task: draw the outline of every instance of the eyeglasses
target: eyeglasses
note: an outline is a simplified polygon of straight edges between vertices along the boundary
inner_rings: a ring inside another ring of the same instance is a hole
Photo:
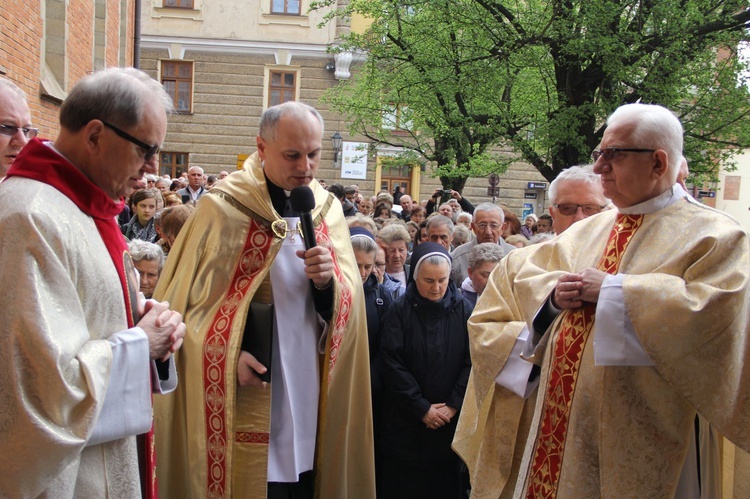
[[[575,215],[579,207],[582,208],[584,215],[589,216],[600,213],[606,206],[606,205],[603,206],[594,204],[590,204],[582,205],[570,203],[566,203],[562,204],[552,204],[562,215]]]
[[[11,137],[17,134],[20,129],[24,136],[29,139],[35,138],[38,135],[39,129],[35,128],[23,127],[18,127],[10,125],[0,124],[0,135],[9,136]]]
[[[144,151],[144,161],[149,161],[154,155],[158,153],[160,149],[160,145],[150,145],[134,137],[113,125],[102,120],[100,120],[102,124],[114,131],[117,135],[126,140],[127,140],[136,145]]]
[[[483,222],[475,224],[477,228],[483,231],[487,229],[488,227],[492,230],[495,231],[500,229],[501,225],[496,223],[492,223]]]
[[[622,152],[633,152],[640,153],[653,152],[657,151],[652,149],[630,148],[606,148],[599,150],[594,150],[592,153],[592,157],[595,162],[601,157],[607,162],[612,161],[617,153]]]

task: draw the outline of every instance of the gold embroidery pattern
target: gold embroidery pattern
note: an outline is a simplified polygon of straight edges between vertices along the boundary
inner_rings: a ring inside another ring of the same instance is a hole
[[[566,440],[569,417],[578,377],[582,355],[589,335],[593,326],[596,309],[595,304],[587,304],[582,308],[566,311],[561,323],[561,330],[555,340],[554,348],[541,418],[541,425],[531,462],[530,476],[528,481],[527,498],[551,498],[556,497]],[[643,215],[618,215],[597,268],[611,274],[616,273],[624,253],[631,239],[642,223]]]
[[[329,384],[337,360],[339,349],[342,343],[351,308],[352,296],[352,292],[347,285],[337,259],[335,249],[331,243],[326,222],[323,219],[320,224],[316,228],[316,236],[317,244],[328,248],[333,258],[335,279],[339,282],[340,302],[337,316],[334,318],[331,336],[331,346],[328,373],[328,380]]]

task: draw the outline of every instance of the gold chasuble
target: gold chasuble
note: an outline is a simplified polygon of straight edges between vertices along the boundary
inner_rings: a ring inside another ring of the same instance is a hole
[[[685,197],[664,208],[632,219],[638,230],[610,241],[618,214],[611,210],[578,222],[552,241],[510,252],[494,271],[469,321],[472,370],[453,446],[467,464],[472,481],[472,497],[548,497],[567,498],[596,497],[673,498],[693,430],[696,412],[741,449],[750,450],[750,344],[748,337],[749,250],[747,234],[732,218]],[[595,322],[591,330],[594,307],[560,313],[547,331],[534,331],[531,322],[562,274],[597,266],[601,259],[600,269],[621,274],[625,313],[652,366],[597,366],[594,361]],[[494,383],[525,324],[538,336],[531,361],[541,367],[539,389],[526,400]],[[618,257],[609,258],[608,243],[617,243]]]
[[[236,369],[250,302],[256,300],[267,303],[272,301],[270,269],[285,237],[294,237],[294,228],[289,228],[271,204],[263,171],[256,152],[246,162],[243,170],[228,176],[199,201],[197,209],[181,231],[160,278],[154,297],[169,301],[172,308],[183,313],[188,329],[183,347],[176,356],[180,384],[178,390],[155,403],[157,471],[161,496],[178,498],[261,498],[266,496],[271,406],[271,388],[238,387]],[[373,437],[370,390],[368,345],[363,290],[341,206],[315,180],[310,184],[317,205],[312,214],[318,245],[329,247],[335,262],[334,309],[326,337],[325,354],[321,356],[321,384],[314,469],[316,498],[371,498],[375,495]]]
[[[570,406],[578,377],[583,350],[593,326],[596,308],[594,303],[586,303],[583,307],[563,312],[561,331],[555,341],[548,383],[541,415],[541,427],[534,450],[527,494],[527,498],[551,498],[556,496],[561,463],[565,448]],[[615,274],[619,265],[621,256],[643,219],[643,215],[619,215],[613,228],[597,268],[610,274]]]

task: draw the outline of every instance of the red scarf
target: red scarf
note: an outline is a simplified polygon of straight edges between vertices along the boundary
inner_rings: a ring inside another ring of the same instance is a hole
[[[136,320],[133,312],[137,310],[137,301],[133,302],[132,292],[128,287],[125,261],[130,260],[125,241],[121,231],[115,219],[124,207],[124,199],[116,203],[100,188],[91,182],[80,170],[41,140],[36,138],[31,140],[18,156],[6,174],[8,178],[15,176],[29,178],[50,185],[66,196],[84,213],[93,219],[120,278],[127,313],[128,327],[134,327]],[[136,300],[138,295],[135,289]]]
[[[136,275],[124,237],[115,219],[124,207],[124,198],[117,202],[112,199],[71,163],[52,148],[44,144],[42,140],[34,138],[26,145],[8,170],[7,177],[22,177],[32,179],[52,186],[66,196],[84,213],[92,218],[111,258],[120,280],[129,328],[138,322],[137,318],[139,289],[136,282],[129,282],[127,277]],[[139,456],[141,463],[141,480],[144,497],[155,499],[158,495],[155,476],[155,459],[152,428],[148,433],[139,436]]]

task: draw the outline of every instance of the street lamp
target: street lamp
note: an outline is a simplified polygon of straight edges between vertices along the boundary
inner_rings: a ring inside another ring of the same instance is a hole
[[[342,137],[337,130],[331,138],[334,156],[334,165],[337,163],[339,154],[341,152],[342,144]]]

